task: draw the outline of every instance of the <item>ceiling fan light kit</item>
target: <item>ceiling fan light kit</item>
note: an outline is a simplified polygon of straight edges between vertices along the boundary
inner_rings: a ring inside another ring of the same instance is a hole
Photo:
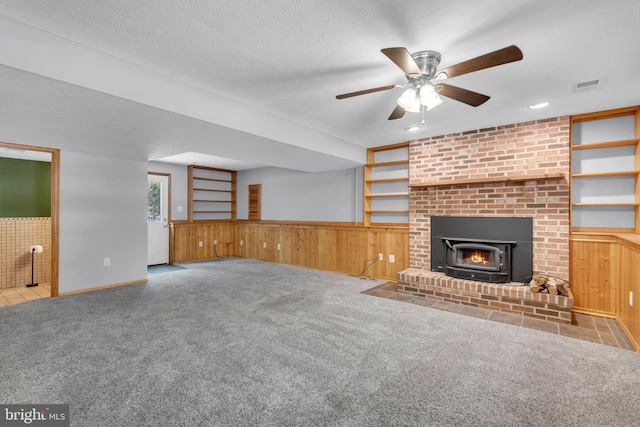
[[[397,100],[397,104],[402,107],[406,110],[412,107],[416,100],[416,94],[417,96],[416,90],[412,88],[407,88]]]
[[[420,94],[419,93],[421,105],[425,106],[428,111],[438,106],[443,102],[442,98],[438,94],[436,88],[430,83],[421,87]]]
[[[416,98],[409,108],[405,108],[405,111],[408,112],[419,113],[421,110],[421,106],[420,102],[418,98]]]
[[[403,47],[387,48],[380,50],[405,73],[407,83],[403,85],[391,85],[338,95],[337,100],[395,88],[410,86],[397,99],[397,106],[387,120],[394,120],[403,117],[405,112],[419,112],[432,109],[443,103],[441,96],[450,98],[474,107],[481,105],[490,99],[489,96],[440,82],[445,79],[521,60],[524,56],[517,46],[512,45],[466,61],[439,71],[438,66],[442,57],[439,52],[426,50],[411,54]]]
[[[431,85],[427,84],[416,89],[418,90],[412,88],[406,89],[403,93],[397,100],[398,105],[404,108],[406,112],[420,112],[423,105],[428,111],[440,105],[443,101],[434,88]]]

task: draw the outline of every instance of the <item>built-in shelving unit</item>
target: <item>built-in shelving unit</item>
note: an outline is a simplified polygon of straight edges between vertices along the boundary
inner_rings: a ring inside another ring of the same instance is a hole
[[[189,211],[188,213],[189,221],[206,220],[236,220],[236,171],[191,165],[188,169],[189,199]]]
[[[409,180],[409,142],[368,149],[367,162],[364,169],[364,221],[365,225],[400,224],[408,224],[409,202],[408,184]]]
[[[627,108],[575,116],[571,117],[571,223],[573,232],[590,231],[606,231],[640,233],[640,107]]]

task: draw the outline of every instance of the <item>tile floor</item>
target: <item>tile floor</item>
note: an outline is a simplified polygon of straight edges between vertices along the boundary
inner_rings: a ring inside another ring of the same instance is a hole
[[[393,283],[386,283],[364,291],[363,293],[374,296],[396,300],[409,303],[486,319],[544,331],[574,338],[581,339],[634,351],[633,345],[615,319],[594,316],[578,313],[572,313],[572,324],[560,324],[555,322],[542,320],[519,315],[491,310],[413,295],[396,291],[397,285]]]
[[[16,287],[14,288],[0,289],[0,306],[38,299],[50,297],[51,293],[50,286],[47,282],[46,284],[40,284],[37,286],[29,288],[25,286]]]
[[[0,306],[23,302],[43,298],[47,298],[51,296],[50,285],[47,283],[42,283],[35,287],[28,288],[25,286],[16,287],[14,288],[0,289]],[[152,266],[148,268],[149,275],[150,274],[183,269],[184,267],[170,265],[160,265],[158,266]]]

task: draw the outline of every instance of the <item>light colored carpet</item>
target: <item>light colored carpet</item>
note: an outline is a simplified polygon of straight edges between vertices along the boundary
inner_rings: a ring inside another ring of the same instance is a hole
[[[251,426],[628,426],[640,423],[640,357],[636,352],[362,294],[363,290],[382,283],[333,273],[243,259],[230,258],[182,265],[186,269],[149,276],[148,283],[0,307],[1,342],[0,403],[69,403],[73,426]]]

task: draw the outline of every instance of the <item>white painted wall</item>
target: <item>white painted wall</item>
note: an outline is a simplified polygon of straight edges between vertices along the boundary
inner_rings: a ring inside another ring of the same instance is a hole
[[[170,218],[172,221],[188,219],[188,167],[184,165],[171,164],[162,162],[148,162],[148,172],[167,173],[171,175],[171,209]],[[183,212],[178,212],[181,206]]]
[[[363,167],[359,168],[317,173],[310,173],[272,167],[239,171],[237,177],[237,203],[238,219],[248,219],[248,184],[262,184],[262,219],[267,220],[315,221],[330,221],[359,222],[363,221]],[[171,220],[186,220],[188,216],[188,166],[153,161],[148,163],[148,172],[171,173]],[[178,206],[183,206],[183,212],[178,212]]]
[[[363,167],[326,172],[309,173],[277,168],[270,167],[247,170],[238,172],[237,185],[237,219],[248,219],[248,184],[262,184],[262,220],[269,220],[359,222],[363,221]]]
[[[146,280],[147,249],[146,196],[147,186],[147,162],[101,157],[62,150],[60,164],[60,242],[59,265],[59,289],[61,293],[83,289],[142,280]],[[104,258],[111,258],[111,267],[104,267]]]
[[[60,177],[60,232],[59,289],[61,293],[102,286],[145,280],[147,276],[146,266],[147,250],[146,195],[148,171],[170,173],[172,178],[172,220],[187,219],[187,170],[185,166],[153,162],[137,161],[103,157],[62,150]],[[237,198],[238,219],[248,219],[248,184],[262,184],[262,219],[269,220],[362,222],[363,169],[359,168],[317,173],[309,173],[269,167],[238,172]],[[111,266],[104,267],[104,258],[110,258]],[[177,206],[184,206],[183,213],[177,212]]]

